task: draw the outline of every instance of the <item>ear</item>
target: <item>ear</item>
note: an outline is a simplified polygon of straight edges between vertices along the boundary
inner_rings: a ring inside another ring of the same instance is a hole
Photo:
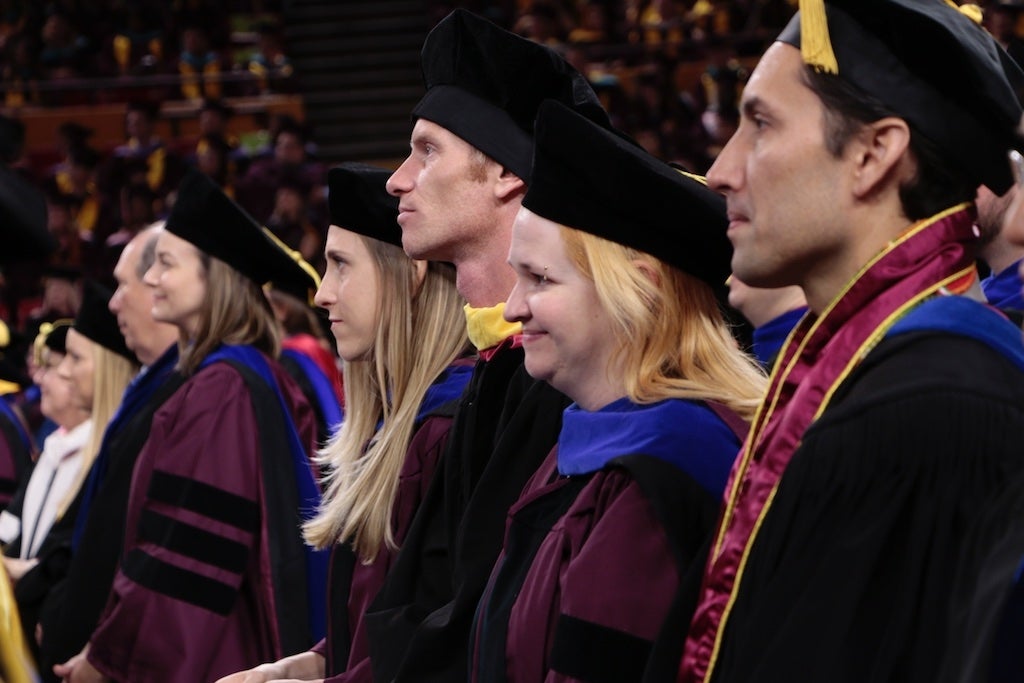
[[[908,154],[910,143],[910,130],[908,124],[902,119],[894,117],[886,117],[864,126],[851,143],[851,149],[855,166],[854,172],[853,193],[859,198],[866,197],[879,189],[886,179],[895,174],[896,183],[910,178],[916,170]]]
[[[524,181],[509,169],[501,166],[501,171],[494,185],[496,198],[500,201],[505,202],[518,194],[525,193],[526,187]]]
[[[412,297],[415,298],[418,294],[425,280],[428,264],[427,260],[412,259],[413,273],[413,278]]]
[[[660,287],[661,283],[661,278],[659,272],[648,259],[637,258],[632,261],[633,265],[639,270],[642,275],[653,283],[655,287]]]

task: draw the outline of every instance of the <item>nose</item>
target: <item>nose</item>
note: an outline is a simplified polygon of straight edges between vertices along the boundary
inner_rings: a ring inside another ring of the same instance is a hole
[[[318,307],[326,309],[332,304],[334,298],[331,294],[330,275],[330,267],[328,271],[321,280],[321,282],[314,296],[314,302]]]
[[[504,307],[503,314],[504,319],[509,322],[522,322],[529,317],[529,310],[523,290],[518,280],[509,295]]]
[[[158,285],[158,275],[155,271],[158,264],[154,263],[145,272],[142,278],[143,283],[152,287]]]
[[[114,292],[108,304],[108,308],[113,314],[117,315],[121,309],[122,287],[119,286]]]
[[[388,193],[397,197],[407,192],[411,189],[412,181],[411,183],[412,175],[409,171],[410,155],[389,178],[386,183],[386,188]]]
[[[742,156],[739,149],[738,133],[730,139],[722,150],[709,170],[706,177],[708,186],[719,193],[727,194],[738,189],[742,184]]]

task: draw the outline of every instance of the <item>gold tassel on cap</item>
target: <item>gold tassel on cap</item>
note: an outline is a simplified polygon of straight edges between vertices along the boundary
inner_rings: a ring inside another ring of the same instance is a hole
[[[838,74],[838,65],[831,43],[824,4],[824,0],[799,0],[800,20],[801,50],[804,62],[819,72]]]

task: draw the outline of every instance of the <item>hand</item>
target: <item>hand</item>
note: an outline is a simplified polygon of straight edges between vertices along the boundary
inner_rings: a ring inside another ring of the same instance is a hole
[[[252,669],[235,673],[219,679],[215,683],[268,683],[274,680],[279,680],[288,675],[286,668],[282,666],[280,662],[274,662],[260,665]]]
[[[87,655],[89,646],[87,644],[81,652],[62,664],[55,665],[52,671],[66,683],[104,683],[109,680],[88,662]]]
[[[13,584],[19,580],[30,570],[38,564],[38,559],[34,558],[30,559],[23,559],[7,557],[3,557],[3,564]]]

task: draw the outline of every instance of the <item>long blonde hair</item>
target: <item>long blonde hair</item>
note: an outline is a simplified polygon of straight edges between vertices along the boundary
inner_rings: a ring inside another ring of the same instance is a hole
[[[381,289],[380,316],[372,352],[367,359],[344,363],[346,417],[341,428],[318,454],[317,462],[329,472],[325,480],[326,493],[317,516],[304,525],[306,541],[319,548],[349,541],[364,563],[372,563],[384,545],[395,549],[391,518],[400,473],[416,424],[416,417],[427,389],[451,362],[466,352],[468,345],[461,299],[455,287],[455,273],[452,265],[428,262],[425,278],[419,287],[413,261],[398,247],[374,239],[362,238],[374,259],[384,285]]]
[[[766,386],[766,377],[759,364],[741,350],[729,330],[712,290],[706,283],[669,265],[650,255],[581,231],[561,226],[569,258],[580,271],[595,283],[599,300],[611,317],[619,344],[615,361],[624,364],[627,396],[636,403],[650,403],[670,398],[705,400],[724,404],[749,422],[753,417]],[[643,272],[637,263],[643,263],[653,277]]]
[[[106,427],[122,401],[126,388],[139,369],[137,364],[91,340],[83,337],[91,345],[93,360],[93,398],[91,414],[92,425],[90,433],[81,453],[81,465],[75,479],[57,508],[57,519],[61,518],[70,506],[88,475],[94,461],[99,452]]]
[[[179,342],[180,354],[178,368],[186,377],[196,372],[204,359],[222,343],[251,345],[273,358],[280,355],[280,336],[279,327],[261,287],[225,262],[198,249],[202,270],[201,276],[205,278],[207,289],[194,340],[188,339],[183,332]]]

